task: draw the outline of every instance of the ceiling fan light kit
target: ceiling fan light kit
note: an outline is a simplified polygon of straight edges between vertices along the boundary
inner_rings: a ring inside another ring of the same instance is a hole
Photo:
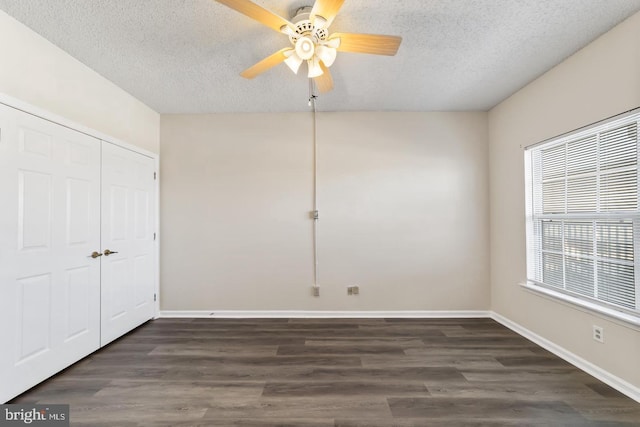
[[[297,74],[298,71],[303,61],[304,60],[297,55],[293,55],[294,51],[290,50],[283,52],[286,57],[284,61],[287,66],[295,73],[293,74]]]
[[[402,39],[396,36],[344,33],[336,33],[329,35],[328,28],[336,17],[345,0],[316,0],[313,6],[297,8],[291,21],[265,9],[249,0],[215,0],[271,28],[288,36],[292,47],[282,49],[259,62],[241,73],[243,77],[251,79],[283,61],[296,75],[303,62],[307,61],[307,77],[314,80],[320,92],[324,93],[333,89],[333,80],[328,69],[335,63],[338,51],[392,56],[396,54]]]
[[[295,44],[295,52],[301,59],[306,60],[310,60],[314,56],[315,50],[315,44],[311,38],[307,36],[299,38]]]

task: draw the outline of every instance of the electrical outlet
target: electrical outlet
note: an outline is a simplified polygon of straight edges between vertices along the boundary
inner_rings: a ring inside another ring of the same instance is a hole
[[[356,286],[348,286],[347,289],[347,294],[350,295],[358,295],[359,293],[359,286],[355,285]]]
[[[604,328],[596,325],[593,325],[593,339],[599,342],[604,343]]]
[[[320,295],[320,287],[318,286],[312,286],[312,295],[316,297],[319,297]]]

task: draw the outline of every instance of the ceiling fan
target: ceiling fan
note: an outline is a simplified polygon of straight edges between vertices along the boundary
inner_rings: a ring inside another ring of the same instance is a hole
[[[304,60],[308,66],[308,77],[313,78],[319,91],[324,94],[333,88],[333,81],[329,69],[336,59],[337,51],[343,52],[360,53],[394,56],[403,38],[397,36],[347,33],[329,33],[328,29],[345,0],[316,0],[313,6],[298,8],[291,22],[249,0],[215,0],[277,31],[288,35],[292,47],[283,48],[240,73],[242,77],[250,79],[283,62],[296,74]]]

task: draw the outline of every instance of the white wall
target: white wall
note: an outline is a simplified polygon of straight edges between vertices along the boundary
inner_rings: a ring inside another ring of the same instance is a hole
[[[636,14],[494,108],[489,114],[490,144],[491,236],[491,277],[493,310],[634,385],[640,388],[640,332],[628,326],[537,295],[518,286],[526,280],[523,147],[640,106],[640,14]],[[591,338],[593,323],[604,327],[605,343],[601,344]]]
[[[312,271],[312,163],[311,114],[163,115],[161,120],[162,250],[161,290],[163,310],[487,310],[489,306],[487,113],[322,113],[318,115],[320,298],[311,297]],[[346,285],[360,284],[360,296],[346,296]]]
[[[142,103],[62,50],[0,10],[0,92],[31,104],[131,144],[136,145],[155,153],[159,153],[159,114]]]

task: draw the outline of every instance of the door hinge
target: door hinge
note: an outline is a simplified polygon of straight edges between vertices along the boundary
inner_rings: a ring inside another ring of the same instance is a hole
[[[153,235],[153,239],[155,242],[156,238],[156,234],[154,231]]]
[[[157,301],[157,294],[154,293],[154,302]]]
[[[157,178],[157,174],[155,171],[153,175],[154,180],[158,179]]]

